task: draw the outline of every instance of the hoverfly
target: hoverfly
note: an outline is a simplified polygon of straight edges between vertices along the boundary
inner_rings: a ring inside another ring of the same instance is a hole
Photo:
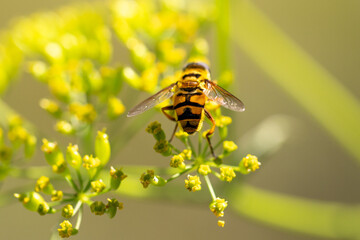
[[[210,69],[206,64],[199,62],[190,62],[183,69],[181,79],[160,91],[142,102],[129,111],[127,116],[130,117],[140,114],[171,97],[172,97],[172,104],[161,109],[164,115],[171,120],[177,122],[172,136],[169,141],[171,141],[178,126],[179,125],[183,130],[189,134],[193,134],[201,129],[205,116],[212,122],[212,126],[206,136],[212,155],[216,158],[211,144],[209,136],[213,134],[215,129],[215,122],[209,111],[204,108],[205,104],[209,99],[231,110],[241,112],[245,110],[244,104],[236,97],[212,81],[210,79]],[[167,113],[166,111],[175,111],[174,117]]]

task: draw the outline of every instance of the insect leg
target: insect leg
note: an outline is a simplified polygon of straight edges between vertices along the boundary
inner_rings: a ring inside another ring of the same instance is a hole
[[[170,143],[173,139],[175,134],[178,127],[178,123],[176,123],[174,130],[171,137],[168,141]]]
[[[215,121],[210,113],[205,109],[204,108],[205,116],[212,122],[212,126],[208,133],[206,134],[206,138],[208,142],[211,152],[214,158],[217,158],[215,154],[214,153],[213,146],[212,148],[211,142],[209,136],[213,134],[215,129]]]
[[[173,105],[168,105],[170,106],[163,107],[161,110],[165,116],[169,119],[173,121],[176,121],[176,119],[164,111],[169,110],[174,110]],[[171,137],[168,142],[170,143],[172,141],[177,129],[178,125],[178,123],[176,123],[173,133]]]
[[[176,121],[176,119],[164,111],[169,110],[174,110],[174,109],[173,105],[170,105],[162,108],[161,109],[161,110],[166,117],[170,120],[172,121]]]

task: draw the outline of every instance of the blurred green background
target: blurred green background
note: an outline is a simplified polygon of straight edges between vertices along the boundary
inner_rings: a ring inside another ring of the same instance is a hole
[[[278,150],[264,159],[260,170],[242,179],[246,183],[261,189],[282,193],[297,197],[329,202],[339,202],[352,205],[360,204],[360,178],[359,163],[346,145],[342,145],[334,133],[300,103],[299,97],[307,98],[306,92],[300,96],[286,88],[286,84],[272,80],[271,71],[265,69],[266,63],[256,59],[256,54],[246,48],[252,45],[240,39],[242,23],[236,16],[241,12],[241,4],[237,1],[230,1],[231,12],[230,49],[232,53],[231,66],[234,70],[236,80],[230,91],[244,101],[247,110],[243,113],[232,115],[237,136],[243,136],[263,124],[270,126],[262,136],[263,141],[284,137],[285,141]],[[105,217],[98,217],[86,212],[79,234],[72,239],[196,239],[293,239],[298,240],[327,238],[301,234],[269,226],[255,220],[237,214],[232,210],[226,212],[226,226],[222,229],[216,226],[214,219],[206,204],[196,204],[185,201],[175,203],[164,200],[145,200],[126,198],[122,198],[126,207],[112,221]],[[360,29],[358,25],[360,21],[360,1],[354,0],[339,1],[335,0],[298,1],[276,0],[250,0],[281,31],[318,63],[352,95],[359,101],[360,97]],[[32,212],[26,211],[16,203],[0,210],[1,239],[48,239],[51,229],[57,228],[57,216],[41,217]],[[4,99],[10,106],[31,121],[40,124],[46,134],[52,134],[53,122],[38,106],[39,97],[50,95],[45,87],[27,79],[25,74],[5,95]],[[36,12],[53,10],[63,5],[75,2],[68,0],[44,1],[36,0],[30,1],[14,0],[0,3],[0,26],[3,30],[8,27],[12,19]],[[115,164],[130,164],[167,165],[152,149],[152,139],[140,132],[115,159]],[[158,113],[153,119],[161,122],[167,132],[172,131],[172,123]],[[343,122],[340,115],[337,123],[340,130],[347,124],[350,115],[356,119],[358,109],[354,109],[355,113],[350,113]],[[311,84],[307,86],[311,95],[315,89],[321,95],[329,89],[327,85],[313,89]],[[323,106],[339,115],[345,106],[339,105]],[[360,140],[358,123],[352,131],[356,136],[351,138]],[[263,42],[262,47],[273,48],[268,39],[257,39]],[[144,146],[141,151],[135,151],[136,143]],[[210,51],[212,60],[216,58],[216,53]],[[274,59],[282,56],[283,52],[278,52]],[[214,46],[216,40],[210,35],[211,42]],[[310,83],[312,79],[304,79],[304,83]],[[290,68],[285,64],[282,67],[286,71]],[[34,164],[42,165],[41,159]],[[247,140],[245,136],[243,143],[248,145]],[[291,82],[299,80],[287,79]],[[360,146],[359,141],[354,144]]]

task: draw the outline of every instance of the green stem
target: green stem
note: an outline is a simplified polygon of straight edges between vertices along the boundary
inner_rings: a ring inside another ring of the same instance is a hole
[[[75,224],[75,229],[79,229],[81,224],[83,211],[83,205],[81,201],[78,201],[78,202],[74,210],[74,214],[75,213],[79,210],[79,212],[77,217],[76,226]]]
[[[189,172],[193,170],[194,169],[196,168],[193,166],[187,166],[186,169],[185,169],[182,171],[173,175],[168,179],[166,181],[167,183],[179,177],[187,172]]]
[[[205,177],[204,175],[204,178],[208,187],[210,193],[213,200],[217,199],[216,198],[216,195],[211,183],[210,179],[209,178],[207,174]]]
[[[192,153],[196,159],[197,153],[196,155],[196,151],[193,145],[191,140],[188,138],[186,138],[185,143],[186,147],[189,149],[191,149]]]
[[[76,170],[77,177],[79,181],[80,188],[82,191],[83,187],[83,181],[82,176],[79,169]]]
[[[70,186],[71,187],[77,192],[81,191],[80,190],[79,188],[73,180],[71,176],[70,175],[66,175],[68,176],[65,176],[65,180],[67,181]]]

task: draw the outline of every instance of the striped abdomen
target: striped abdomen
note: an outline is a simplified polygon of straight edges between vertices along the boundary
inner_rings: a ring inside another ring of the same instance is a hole
[[[175,94],[173,102],[174,109],[176,113],[176,118],[183,130],[189,134],[192,134],[196,132],[201,128],[203,120],[204,112],[204,106],[207,98],[205,94],[198,88],[191,89],[184,89]]]

